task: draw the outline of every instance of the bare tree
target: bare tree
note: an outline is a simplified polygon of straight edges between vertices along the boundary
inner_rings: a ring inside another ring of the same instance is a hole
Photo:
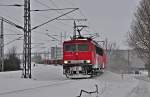
[[[20,70],[20,61],[16,54],[16,47],[13,47],[9,49],[9,52],[7,56],[4,60],[4,71],[11,71],[16,70]]]
[[[107,64],[107,66],[108,64],[107,69],[113,72],[120,73],[127,73],[128,71],[129,66],[128,65],[128,61],[126,57],[125,59],[125,52],[124,54],[125,51],[124,50],[120,50],[116,43],[114,42],[108,41],[108,45],[107,48],[108,46],[107,55],[108,60]]]
[[[134,49],[135,49],[140,58],[142,58],[144,61],[146,65],[147,63],[146,68],[148,69],[149,73],[149,78],[150,76],[150,0],[142,0],[141,2],[140,0],[139,7],[138,5],[137,10],[135,14],[135,19],[133,20],[133,24],[131,26],[131,31],[129,33],[129,41],[128,41],[130,46]]]

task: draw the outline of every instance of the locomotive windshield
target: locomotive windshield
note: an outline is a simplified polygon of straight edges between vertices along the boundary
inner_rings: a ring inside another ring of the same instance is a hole
[[[67,51],[73,52],[80,51],[88,51],[88,45],[86,44],[67,44],[64,46],[64,50]]]
[[[78,44],[78,51],[88,51],[88,45],[86,44]]]
[[[70,51],[71,52],[76,51],[76,45],[74,44],[67,44],[66,46],[65,44],[64,50],[66,51]]]

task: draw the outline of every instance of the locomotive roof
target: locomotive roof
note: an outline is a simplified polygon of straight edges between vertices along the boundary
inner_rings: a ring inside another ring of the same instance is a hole
[[[91,40],[89,39],[84,39],[86,38],[82,39],[73,39],[65,41],[64,42],[64,43],[68,43],[81,42],[91,42]]]
[[[90,38],[86,38],[82,39],[75,39],[64,41],[64,43],[70,43],[83,42],[90,42],[94,44],[96,46],[102,48],[101,45],[100,45],[95,41]]]

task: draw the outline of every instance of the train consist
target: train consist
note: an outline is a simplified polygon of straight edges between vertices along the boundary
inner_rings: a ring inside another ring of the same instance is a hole
[[[76,78],[91,77],[96,75],[102,71],[106,66],[106,55],[103,48],[96,42],[91,38],[89,37],[83,37],[79,32],[79,35],[77,36],[73,36],[73,38],[67,41],[64,41],[63,44],[63,74],[64,74],[69,78]]]

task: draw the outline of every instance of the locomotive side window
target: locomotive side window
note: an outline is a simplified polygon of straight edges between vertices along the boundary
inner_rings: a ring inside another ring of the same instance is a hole
[[[88,51],[88,45],[86,44],[78,44],[78,51]]]
[[[100,48],[96,46],[95,45],[96,51],[96,53],[103,56],[103,50]]]
[[[76,51],[76,45],[74,44],[68,44],[64,46],[64,50],[66,51],[70,51],[71,52]]]

